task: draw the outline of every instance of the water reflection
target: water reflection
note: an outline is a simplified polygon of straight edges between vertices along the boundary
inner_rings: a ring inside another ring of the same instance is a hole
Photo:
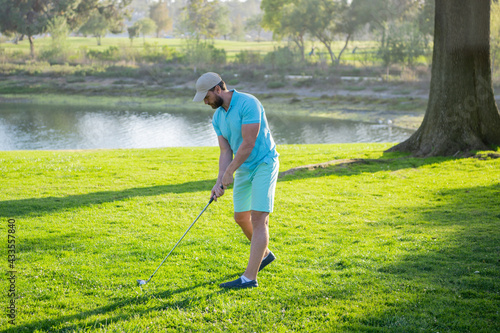
[[[298,143],[303,144],[328,143],[355,143],[378,142],[399,142],[408,138],[414,131],[391,126],[350,121],[299,117],[287,117],[283,118],[270,116],[269,119],[271,129],[277,143],[280,144],[294,144]]]
[[[146,148],[188,146],[217,146],[217,139],[211,124],[211,114],[202,112],[190,111],[179,112],[171,111],[142,111],[111,109],[90,110],[82,107],[69,106],[57,107],[28,104],[1,104],[0,109],[0,150],[47,149],[85,149],[108,148]],[[275,141],[279,144],[340,143],[361,142],[397,142],[408,138],[412,131],[381,125],[376,125],[356,122],[296,117],[269,116],[269,122]]]

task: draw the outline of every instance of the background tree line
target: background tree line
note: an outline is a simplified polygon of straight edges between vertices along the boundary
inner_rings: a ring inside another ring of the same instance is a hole
[[[417,64],[419,58],[426,56],[429,63],[434,27],[434,0],[249,0],[242,2],[235,0],[222,2],[218,0],[56,0],[0,0],[0,32],[16,39],[26,38],[30,41],[31,57],[35,57],[34,36],[49,33],[53,40],[51,48],[42,52],[46,59],[60,55],[63,59],[67,50],[65,39],[71,32],[96,38],[99,45],[103,36],[110,34],[127,34],[132,44],[135,38],[149,36],[163,37],[167,35],[186,39],[185,55],[187,59],[195,65],[209,61],[223,61],[223,50],[216,50],[211,41],[218,39],[244,40],[246,35],[251,33],[258,40],[264,30],[272,32],[272,39],[289,42],[287,50],[277,49],[271,60],[286,62],[308,62],[321,61],[335,65],[340,63],[351,41],[363,39],[377,42],[372,50],[352,50],[370,59],[375,58],[382,62],[388,72],[391,65],[400,64],[411,68]],[[500,63],[500,10],[498,1],[492,3],[491,49],[494,68]],[[238,61],[243,63],[262,62],[263,58],[249,52],[238,57]],[[343,46],[334,48],[340,41]]]

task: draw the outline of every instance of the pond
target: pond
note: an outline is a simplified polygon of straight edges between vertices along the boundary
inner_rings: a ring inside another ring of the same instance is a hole
[[[0,150],[41,150],[119,148],[148,148],[190,146],[217,146],[217,139],[211,124],[211,113],[194,111],[175,112],[171,110],[163,111],[149,111],[108,107],[91,108],[78,106],[51,106],[21,103],[23,104],[0,104]],[[369,142],[400,142],[409,137],[413,131],[386,125],[318,118],[268,115],[268,119],[276,144],[350,143]]]

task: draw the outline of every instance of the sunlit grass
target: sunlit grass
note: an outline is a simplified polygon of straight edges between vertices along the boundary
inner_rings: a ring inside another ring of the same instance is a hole
[[[232,219],[231,189],[220,201],[211,205],[151,282],[142,290],[135,285],[136,280],[148,277],[208,201],[208,196],[217,174],[218,149],[214,147],[130,150],[60,151],[24,151],[0,152],[0,176],[3,180],[0,195],[0,213],[2,220],[15,219],[17,228],[17,326],[10,326],[5,315],[0,316],[1,332],[201,332],[286,332],[290,331],[355,332],[363,331],[398,332],[492,332],[500,330],[500,282],[498,278],[500,245],[500,159],[412,158],[399,154],[383,154],[390,144],[350,144],[346,145],[292,145],[279,147],[282,171],[298,166],[338,159],[362,159],[356,162],[285,176],[278,181],[275,212],[270,216],[271,248],[279,259],[259,274],[259,289],[223,292],[217,284],[242,274],[250,246]],[[0,230],[6,243],[7,223],[2,223]],[[6,247],[2,246],[2,266],[6,267]],[[2,290],[7,290],[7,280],[1,279]]]
[[[71,51],[75,52],[83,48],[87,49],[104,50],[111,46],[115,46],[125,48],[131,48],[141,52],[144,48],[144,42],[150,44],[155,44],[159,46],[169,46],[181,52],[184,50],[186,43],[185,39],[175,38],[154,38],[150,37],[142,38],[135,38],[131,44],[129,37],[106,37],[101,39],[101,45],[98,45],[96,39],[92,37],[68,37],[68,45]],[[251,51],[259,53],[263,56],[278,47],[289,45],[284,41],[236,41],[215,39],[214,42],[215,47],[225,49],[228,61],[234,61],[237,54],[243,51]],[[355,41],[350,43],[346,53],[342,56],[345,60],[356,61],[361,58],[360,53],[367,52],[373,52],[376,47],[376,42],[368,41]],[[16,51],[28,56],[30,50],[30,45],[28,40],[22,40],[18,44],[10,43],[4,43],[0,44],[0,48],[4,49],[9,55]],[[307,42],[305,51],[307,55],[313,45],[317,49],[316,53],[320,52],[328,63],[329,56],[325,48],[320,43]],[[50,46],[52,41],[50,37],[35,38],[35,50],[39,51]],[[337,41],[332,43],[332,48],[337,55],[344,46],[342,41]],[[355,48],[358,53],[357,55],[352,53]],[[369,56],[368,60],[374,62],[373,58]],[[320,60],[316,55],[313,59]]]

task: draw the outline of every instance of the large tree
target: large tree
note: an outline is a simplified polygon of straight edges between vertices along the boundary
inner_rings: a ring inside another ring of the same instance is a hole
[[[490,0],[464,0],[460,1],[436,0],[435,9],[434,45],[429,100],[426,113],[419,129],[406,141],[388,150],[410,152],[417,156],[431,156],[462,155],[471,151],[488,149],[493,145],[500,145],[500,115],[494,99],[491,78],[490,51]]]
[[[84,36],[91,35],[95,37],[98,45],[101,45],[101,39],[105,36],[108,31],[109,27],[109,23],[108,22],[103,15],[102,15],[96,10],[82,26],[80,27],[79,32],[83,34]]]
[[[272,31],[275,37],[288,37],[296,44],[303,59],[306,37],[309,35],[321,42],[328,51],[332,63],[339,63],[341,57],[353,35],[367,24],[378,18],[377,11],[387,16],[385,0],[277,0],[262,0],[261,7],[264,13],[262,21],[262,26]],[[340,38],[345,42],[342,48],[336,55],[333,48],[333,43]]]
[[[60,0],[56,1],[52,0],[0,0],[0,31],[15,32],[27,36],[30,42],[30,48],[32,57],[34,57],[34,36],[46,32],[49,24],[55,17],[64,17],[69,25],[70,29],[74,29],[83,24],[94,10],[97,10],[108,19],[120,17],[124,14],[124,9],[132,0]]]
[[[143,44],[145,44],[145,39],[146,35],[149,35],[157,32],[157,27],[155,21],[150,18],[146,17],[144,17],[136,22],[140,27],[139,31],[143,36]]]
[[[304,60],[304,56],[306,37],[309,24],[313,18],[307,12],[307,0],[262,0],[261,4],[261,8],[264,12],[262,20],[262,27],[273,32],[273,37],[276,39],[288,38],[295,43],[302,60]]]
[[[210,1],[206,0],[188,0],[186,5],[183,9],[181,21],[179,25],[179,30],[190,38],[198,40],[202,38],[207,39],[211,39],[228,33],[226,28],[231,26],[228,15],[228,9],[217,0]]]
[[[151,5],[149,11],[149,16],[156,24],[156,36],[158,39],[163,31],[164,33],[171,29],[173,22],[170,16],[170,13],[167,2],[160,1]]]
[[[330,0],[307,0],[307,15],[310,19],[308,20],[307,31],[321,42],[326,48],[329,54],[332,63],[339,63],[343,53],[346,49],[350,40],[358,29],[367,23],[362,17],[358,16],[356,11],[350,8],[360,1],[353,1],[349,4],[347,0],[338,1]],[[333,42],[337,39],[337,35],[344,40],[344,45],[338,54],[335,54],[333,47]]]
[[[0,0],[0,31],[15,32],[27,37],[30,43],[31,56],[34,57],[34,36],[41,33],[45,32],[50,21],[50,19],[54,17],[53,12],[60,9],[55,7],[49,0],[28,0],[24,1],[18,0]],[[63,3],[59,6],[64,11],[70,9],[66,7],[69,3]]]
[[[262,25],[262,20],[263,16],[261,12],[248,18],[245,22],[245,27],[246,31],[253,31],[257,32],[257,41],[260,42],[261,40],[260,36],[263,30]]]

